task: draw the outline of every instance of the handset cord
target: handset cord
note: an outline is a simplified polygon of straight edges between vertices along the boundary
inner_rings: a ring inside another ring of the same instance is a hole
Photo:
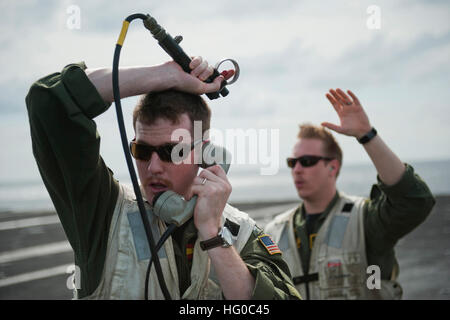
[[[156,245],[156,252],[158,252],[165,242],[172,234],[176,229],[178,227],[174,224],[170,224]],[[149,277],[152,264],[153,260],[153,254],[152,254],[149,262],[146,274],[145,287],[145,300],[148,300],[148,295]]]
[[[162,271],[159,257],[157,253],[158,249],[155,245],[153,236],[149,221],[147,216],[145,207],[141,192],[134,167],[129,150],[122,110],[119,86],[119,63],[120,53],[127,31],[129,25],[133,20],[138,19],[146,20],[147,16],[143,14],[134,14],[129,16],[124,20],[121,32],[115,48],[113,63],[112,78],[113,93],[116,109],[118,124],[123,148],[127,164],[137,201],[141,217],[147,238],[151,254],[145,287],[145,299],[148,300],[148,277],[152,260],[155,262],[155,269],[160,287],[166,300],[171,300],[171,297],[167,288]]]

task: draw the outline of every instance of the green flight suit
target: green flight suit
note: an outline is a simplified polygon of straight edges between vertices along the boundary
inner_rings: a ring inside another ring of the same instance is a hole
[[[42,177],[75,255],[75,264],[81,269],[81,288],[78,292],[79,298],[90,295],[98,286],[104,265],[109,229],[113,212],[118,198],[119,182],[113,178],[113,172],[107,167],[99,153],[100,139],[93,119],[107,110],[110,105],[104,102],[99,94],[84,72],[84,63],[67,65],[61,73],[54,73],[39,80],[32,85],[26,99],[31,131],[33,152]],[[258,239],[262,231],[256,228],[241,253],[241,257],[256,280],[252,299],[300,299],[299,295],[292,283],[289,270],[280,254],[270,255]],[[189,267],[184,249],[189,238],[196,237],[195,227],[191,221],[173,237],[177,268],[180,275],[179,291],[184,292],[190,283]],[[122,156],[121,147],[117,146],[118,156]]]

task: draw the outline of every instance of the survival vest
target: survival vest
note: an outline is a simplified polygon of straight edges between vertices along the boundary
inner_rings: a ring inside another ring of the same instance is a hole
[[[145,277],[150,256],[150,252],[144,228],[133,191],[120,184],[119,195],[112,219],[109,233],[106,257],[100,283],[93,293],[84,299],[144,299]],[[172,299],[222,299],[222,290],[213,269],[207,252],[201,250],[198,238],[194,246],[191,273],[191,285],[180,297],[178,275],[171,236],[158,253],[165,281]],[[239,227],[235,229],[233,236],[233,245],[238,252],[242,250],[249,238],[255,226],[255,222],[246,214],[227,204],[223,212],[222,221],[222,226],[227,219]],[[166,229],[165,223],[153,214],[151,207],[146,203],[147,214],[156,242]],[[165,299],[160,287],[154,266],[150,272],[149,287],[149,299]]]
[[[395,280],[395,271],[391,280],[381,280],[381,289],[369,289],[368,284],[367,262],[366,253],[363,216],[365,199],[339,193],[339,199],[326,218],[316,237],[311,251],[309,273],[304,275],[295,239],[293,219],[296,208],[291,209],[279,215],[265,227],[267,233],[271,234],[283,253],[284,258],[290,269],[295,286],[305,300],[307,297],[306,288],[308,284],[309,299],[400,299],[402,294],[402,288]]]

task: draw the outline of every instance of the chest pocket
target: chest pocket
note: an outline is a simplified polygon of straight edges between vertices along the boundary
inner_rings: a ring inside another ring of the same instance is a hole
[[[326,248],[326,254],[321,257],[318,262],[320,297],[323,299],[355,299],[361,296],[361,291],[365,284],[365,260],[359,248],[360,244],[354,242],[359,242],[357,235],[358,231],[354,227],[355,220],[353,220],[352,230],[348,230],[350,226],[350,214],[355,204],[347,202],[343,207],[340,213],[333,216],[331,220],[324,238],[324,244]]]
[[[127,216],[131,231],[136,255],[139,261],[146,260],[150,259],[151,254],[144,226],[139,212],[129,212]],[[161,237],[160,233],[155,223],[151,223],[150,226],[151,226],[153,235],[158,239]],[[157,253],[160,258],[166,258],[166,254],[163,248]],[[151,221],[152,215],[147,211],[147,216],[150,222]]]
[[[362,272],[361,265],[361,255],[357,252],[351,252],[343,255],[335,256],[329,256],[326,258],[321,259],[318,266],[320,271],[319,283],[321,299],[355,299],[361,295],[360,288],[364,285],[365,277],[365,273]]]
[[[337,215],[332,218],[330,226],[327,233],[325,241],[329,247],[332,247],[337,249],[341,249],[342,245],[349,221],[349,216]]]

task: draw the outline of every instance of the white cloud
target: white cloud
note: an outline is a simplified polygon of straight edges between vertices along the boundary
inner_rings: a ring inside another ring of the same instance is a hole
[[[230,96],[210,103],[214,113],[213,126],[220,128],[280,128],[280,158],[290,151],[300,122],[337,121],[337,117],[324,96],[325,91],[332,87],[351,88],[362,100],[373,122],[395,151],[406,158],[435,157],[450,157],[450,148],[435,147],[450,145],[450,130],[447,113],[449,96],[450,11],[448,1],[375,1],[381,10],[381,30],[369,30],[366,26],[367,15],[366,10],[372,1],[203,1],[135,1],[131,2],[79,1],[1,1],[0,6],[2,13],[0,41],[4,48],[0,53],[2,63],[0,111],[25,113],[24,98],[30,84],[40,77],[59,70],[66,64],[84,60],[89,67],[111,66],[114,47],[124,18],[129,14],[137,12],[151,13],[171,35],[183,34],[182,46],[189,55],[201,54],[212,63],[224,57],[232,57],[241,63],[241,78],[230,90]],[[129,30],[121,58],[121,65],[158,64],[169,58],[139,22],[134,22]],[[109,137],[109,133],[115,130],[113,111],[111,115],[99,119],[99,128],[108,131],[102,136],[106,156],[116,163],[117,154],[111,155],[118,141]],[[338,136],[346,152],[346,161],[369,161],[361,148],[352,139]],[[81,13],[81,30],[70,30],[66,27],[67,7],[72,4],[80,5]],[[3,172],[10,171],[7,164],[12,162],[9,155],[2,154]],[[421,145],[421,153],[410,145]],[[22,125],[29,126],[24,116]]]

